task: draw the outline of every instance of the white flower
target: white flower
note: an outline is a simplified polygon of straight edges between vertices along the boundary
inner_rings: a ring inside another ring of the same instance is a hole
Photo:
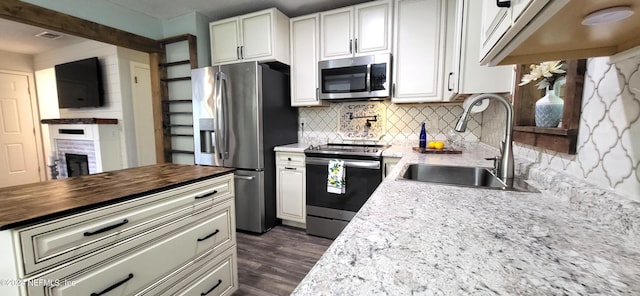
[[[522,86],[542,78],[542,81],[541,81],[535,85],[540,89],[545,88],[551,84],[551,82],[564,75],[567,72],[561,68],[564,66],[563,61],[551,61],[547,62],[543,62],[537,65],[530,65],[531,70],[529,74],[524,74],[519,85]]]

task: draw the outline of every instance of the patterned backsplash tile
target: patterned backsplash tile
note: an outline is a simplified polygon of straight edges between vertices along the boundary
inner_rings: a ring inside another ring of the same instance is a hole
[[[384,104],[368,103],[363,103],[353,104],[342,104],[338,112],[338,132],[343,140],[378,140],[385,135],[386,106]]]
[[[601,187],[612,190],[621,195],[640,202],[640,56],[612,64],[607,57],[589,59],[585,81],[577,151],[577,155],[569,155],[526,145],[515,143],[514,148],[515,155],[557,170],[562,171]],[[502,138],[501,129],[497,128],[504,119],[503,109],[490,106],[484,113],[482,125],[482,141],[496,147]]]
[[[299,108],[299,121],[305,125],[299,132],[299,142],[314,145],[329,143],[373,143],[409,146],[417,146],[421,122],[426,122],[428,139],[447,140],[447,133],[452,130],[463,111],[462,103],[422,104],[392,104],[388,101],[331,103],[329,107]],[[476,142],[480,139],[481,131],[482,113],[471,114],[466,133],[461,134],[465,141]],[[349,112],[353,112],[353,116],[379,116],[376,122],[371,122],[372,126],[364,137],[364,126],[367,120],[362,118],[349,120]]]

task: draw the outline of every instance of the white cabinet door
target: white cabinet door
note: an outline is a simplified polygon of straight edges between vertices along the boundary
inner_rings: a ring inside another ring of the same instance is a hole
[[[281,12],[274,8],[214,22],[210,23],[210,29],[212,64],[216,65],[232,63],[243,61],[278,61],[289,65],[289,19]]]
[[[533,0],[512,0],[511,3],[511,18],[512,22],[516,22],[520,16]]]
[[[480,32],[481,40],[481,54],[480,59],[486,55],[495,45],[502,36],[511,26],[511,15],[510,8],[504,7],[498,7],[495,0],[482,0],[482,11],[481,34]]]
[[[353,9],[350,7],[320,13],[321,25],[321,60],[345,57],[349,57],[353,55]]]
[[[212,65],[236,61],[240,59],[239,52],[239,48],[241,44],[240,39],[240,27],[238,17],[217,22],[210,23],[210,39],[211,45]]]
[[[391,41],[391,30],[392,26],[391,19],[391,13],[392,7],[390,1],[377,1],[355,6],[355,30],[354,51],[356,55],[367,55],[373,53],[382,53],[390,51]]]
[[[456,27],[455,33],[452,39],[454,50],[446,50],[449,59],[452,66],[446,78],[445,100],[453,100],[460,94],[497,93],[503,93],[510,92],[513,86],[513,79],[514,71],[512,66],[496,66],[492,67],[480,65],[478,58],[480,54],[481,40],[480,42],[482,2],[475,0],[457,0],[455,10],[448,7],[450,21],[455,19],[455,23],[451,25]]]
[[[245,60],[255,59],[272,55],[272,46],[273,42],[272,29],[272,22],[273,18],[272,11],[262,12],[241,17],[241,30],[242,34],[241,57]]]
[[[291,65],[290,69],[291,73],[291,106],[317,106],[323,104],[318,95],[318,66],[319,36],[319,14],[314,14],[291,19],[290,25],[291,47]]]
[[[306,223],[306,170],[304,165],[305,159],[304,153],[298,153],[276,152],[276,170],[277,168],[276,183],[277,217],[286,220],[302,223]]]
[[[373,54],[384,53],[390,52],[392,20],[391,22],[392,8],[391,1],[374,1],[367,3],[320,13],[321,25],[321,54],[320,59],[323,60]]]
[[[444,53],[446,37],[446,4],[444,0],[397,0],[394,19],[394,72],[392,78],[394,82],[392,102],[397,103],[408,103],[442,101],[443,97],[444,75]]]
[[[305,223],[306,214],[304,197],[305,183],[305,169],[300,167],[288,167],[282,166],[278,168],[278,175],[280,180],[278,183],[279,186],[278,193],[279,198],[278,203],[278,218],[304,223]]]

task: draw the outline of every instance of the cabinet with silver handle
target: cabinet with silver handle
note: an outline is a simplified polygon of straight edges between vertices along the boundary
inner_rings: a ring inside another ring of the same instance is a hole
[[[391,52],[392,10],[392,2],[389,0],[380,0],[323,12],[320,13],[321,60],[350,57],[354,56],[387,53]]]
[[[278,61],[289,65],[289,19],[281,12],[274,8],[272,8],[252,13],[213,22],[209,24],[211,49],[212,65],[219,65],[247,61]]]
[[[277,217],[283,220],[283,224],[286,224],[299,227],[304,227],[306,220],[306,173],[305,164],[306,162],[304,153],[284,152],[276,152],[276,172],[277,170],[276,180]]]

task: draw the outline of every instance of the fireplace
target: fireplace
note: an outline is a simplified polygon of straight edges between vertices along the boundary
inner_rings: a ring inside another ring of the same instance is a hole
[[[89,175],[89,167],[88,156],[86,155],[79,154],[65,153],[65,159],[67,172],[67,176],[70,177],[78,176]]]
[[[99,173],[123,168],[122,148],[120,144],[120,132],[116,120],[100,119],[50,119],[41,121],[49,125],[49,133],[51,141],[51,150],[52,158],[57,160],[57,166],[58,178],[62,178]]]

